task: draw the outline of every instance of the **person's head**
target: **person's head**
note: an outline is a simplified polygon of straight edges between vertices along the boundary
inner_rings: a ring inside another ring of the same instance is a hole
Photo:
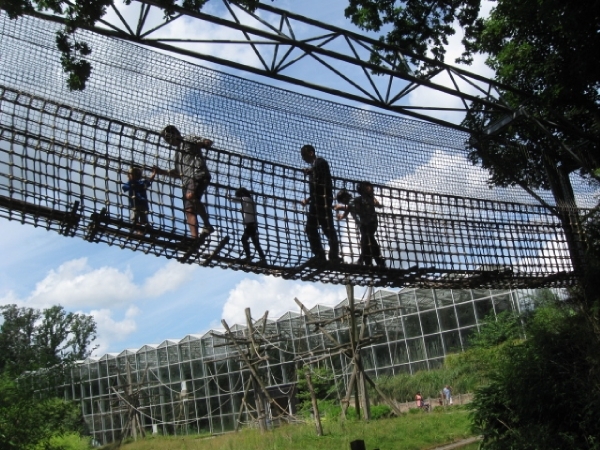
[[[241,187],[235,191],[235,197],[239,198],[246,197],[251,197],[251,195],[249,191],[245,188]]]
[[[339,203],[347,204],[351,201],[352,197],[352,195],[345,189],[341,189],[337,194],[336,198]]]
[[[142,171],[141,168],[137,167],[131,167],[128,172],[129,179],[136,180],[137,180],[141,179],[142,175]]]
[[[301,149],[301,156],[304,161],[310,164],[313,163],[316,158],[316,153],[315,149],[312,145],[306,144],[308,145],[304,145]]]
[[[370,182],[366,181],[362,181],[357,183],[356,187],[356,191],[361,195],[368,195],[373,193],[373,186]]]
[[[161,131],[161,135],[166,142],[171,145],[178,145],[182,139],[181,134],[177,128],[173,125],[168,125]]]

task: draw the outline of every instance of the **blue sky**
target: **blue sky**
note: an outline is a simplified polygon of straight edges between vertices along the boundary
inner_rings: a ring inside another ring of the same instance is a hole
[[[101,244],[92,244],[76,238],[67,238],[40,228],[1,219],[0,252],[4,256],[0,261],[0,304],[15,303],[19,305],[42,308],[61,303],[67,310],[93,315],[98,325],[98,349],[93,356],[101,356],[106,353],[138,348],[145,344],[158,344],[166,339],[179,339],[189,334],[202,334],[211,329],[221,329],[221,318],[231,324],[244,322],[244,309],[250,307],[254,317],[259,318],[267,309],[271,318],[277,317],[289,310],[299,310],[294,302],[295,296],[308,306],[319,304],[334,305],[346,297],[345,287],[321,284],[286,281],[274,277],[253,275],[240,272],[183,265],[176,262]],[[321,21],[339,26],[351,26],[342,14],[348,0],[278,0],[272,3],[276,7],[292,10]],[[476,71],[484,66],[479,62],[469,70]],[[362,288],[356,290],[356,296],[361,297],[364,293]],[[284,86],[288,89],[295,90],[294,86]]]

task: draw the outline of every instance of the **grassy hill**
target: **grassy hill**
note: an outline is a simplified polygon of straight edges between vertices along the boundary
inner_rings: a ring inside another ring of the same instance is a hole
[[[359,439],[365,441],[367,450],[416,450],[429,449],[454,442],[472,436],[468,411],[462,405],[446,408],[436,408],[432,413],[425,413],[415,410],[401,416],[367,422],[350,420],[344,422],[323,420],[324,436],[317,437],[314,424],[309,422],[302,424],[284,426],[265,433],[252,429],[246,429],[236,433],[231,433],[218,436],[150,436],[144,439],[127,443],[120,448],[126,450],[350,450],[350,442]]]

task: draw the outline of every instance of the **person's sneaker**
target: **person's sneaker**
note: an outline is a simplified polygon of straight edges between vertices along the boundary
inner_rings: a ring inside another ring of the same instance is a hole
[[[202,230],[203,233],[206,234],[210,234],[214,232],[215,230],[215,228],[211,225],[206,225]]]
[[[376,263],[378,267],[382,268],[386,268],[386,262],[384,258],[382,257],[378,257],[380,258],[376,258]]]

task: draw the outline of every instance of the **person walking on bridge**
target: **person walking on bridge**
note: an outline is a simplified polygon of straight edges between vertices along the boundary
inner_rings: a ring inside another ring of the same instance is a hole
[[[316,156],[315,148],[311,145],[304,145],[301,149],[301,158],[312,167],[303,169],[304,174],[308,177],[309,185],[309,197],[301,201],[303,206],[309,205],[308,217],[305,230],[316,262],[321,263],[326,261],[325,252],[322,245],[318,227],[322,229],[329,242],[329,262],[338,263],[340,259],[338,238],[334,224],[332,207],[333,199],[333,186],[329,163],[323,158]]]
[[[166,142],[177,149],[175,156],[174,168],[167,170],[156,168],[156,174],[165,175],[182,179],[183,198],[185,215],[192,239],[198,238],[198,215],[202,218],[204,227],[201,234],[207,235],[215,231],[211,223],[202,198],[211,180],[211,175],[207,167],[202,150],[211,148],[213,142],[209,139],[193,136],[186,136],[184,139],[178,129],[172,125],[168,125],[162,130],[161,135]]]

